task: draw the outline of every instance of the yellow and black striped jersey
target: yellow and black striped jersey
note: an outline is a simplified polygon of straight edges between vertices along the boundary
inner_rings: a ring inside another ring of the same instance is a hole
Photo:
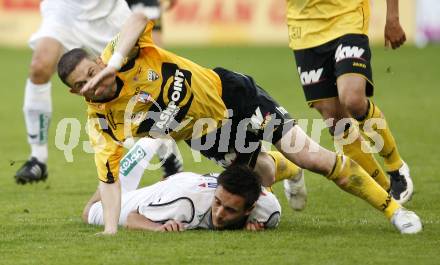
[[[119,163],[123,154],[122,142],[129,137],[157,136],[153,133],[166,134],[177,140],[184,140],[199,137],[215,129],[226,116],[226,107],[221,97],[222,91],[221,81],[219,77],[213,70],[202,67],[191,61],[159,48],[152,43],[151,34],[154,23],[150,22],[118,73],[116,78],[117,88],[115,98],[105,102],[88,102],[88,116],[90,127],[89,133],[92,145],[95,149],[95,160],[100,180],[107,182],[113,182],[118,176]],[[108,44],[101,56],[104,63],[108,62],[118,42],[118,36]],[[195,128],[196,121],[204,118],[208,118],[216,122],[215,126]]]
[[[289,46],[295,50],[304,49],[318,46],[337,38],[346,34],[368,34],[370,11],[369,0],[287,0],[287,21],[289,33]]]

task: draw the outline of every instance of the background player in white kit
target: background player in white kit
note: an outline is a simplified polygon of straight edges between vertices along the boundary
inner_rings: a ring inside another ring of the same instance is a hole
[[[204,175],[189,172],[179,173],[153,185],[133,191],[127,192],[122,195],[121,213],[118,224],[131,229],[136,229],[156,231],[180,231],[199,228],[208,229],[238,229],[245,228],[249,230],[260,230],[277,227],[280,219],[281,209],[278,201],[274,195],[262,188],[260,178],[249,167],[232,166],[223,171],[217,178],[214,174]],[[103,210],[98,191],[86,205],[83,214],[83,222],[91,224],[104,225]]]
[[[29,160],[17,171],[15,178],[17,183],[22,184],[44,180],[47,178],[48,140],[49,125],[52,113],[51,92],[51,84],[50,80],[54,72],[59,59],[64,52],[77,47],[86,47],[96,54],[100,54],[109,41],[117,34],[125,21],[130,16],[131,12],[124,0],[78,0],[74,1],[62,0],[43,0],[40,5],[40,9],[43,20],[38,31],[30,37],[29,44],[33,51],[29,74],[26,84],[23,107],[27,131],[28,141],[31,147],[31,154]],[[164,164],[165,175],[173,174],[181,169],[181,165],[174,155],[170,155]]]
[[[155,44],[161,47],[163,46],[162,34],[163,28],[162,17],[163,19],[163,11],[169,10],[176,4],[177,0],[126,0],[130,8],[135,12],[140,12],[154,21],[154,25],[152,35]]]

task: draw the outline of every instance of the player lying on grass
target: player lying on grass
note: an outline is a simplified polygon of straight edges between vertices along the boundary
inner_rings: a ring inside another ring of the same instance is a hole
[[[276,103],[251,77],[221,68],[207,69],[154,45],[151,39],[152,24],[143,16],[133,13],[120,33],[107,47],[100,58],[94,60],[82,49],[71,50],[62,57],[58,65],[59,78],[69,87],[71,93],[83,96],[88,103],[88,116],[91,126],[89,130],[92,144],[95,148],[95,162],[101,182],[99,187],[104,209],[105,234],[116,234],[120,208],[120,189],[118,178],[120,161],[123,155],[123,143],[127,137],[159,137],[167,135],[177,140],[185,140],[194,150],[200,150],[202,154],[226,167],[232,164],[246,164],[260,174],[264,186],[272,185],[275,180],[297,176],[298,166],[326,176],[342,189],[361,198],[380,211],[403,233],[416,233],[422,229],[419,217],[401,206],[356,163],[348,158],[325,149],[308,137],[289,115],[287,111]],[[290,191],[300,192],[288,192],[290,201],[299,200],[301,207],[305,205],[304,183],[300,177],[291,181]],[[272,142],[279,152],[269,155],[261,150],[261,140]]]
[[[217,178],[217,174],[202,175],[189,172],[178,173],[152,185],[122,194],[121,213],[118,224],[129,229],[136,229],[156,231],[181,231],[189,229],[240,229],[245,228],[253,231],[276,227],[280,221],[281,208],[278,201],[274,195],[262,188],[259,176],[246,166],[232,166],[223,171]],[[104,223],[102,203],[100,201],[99,191],[97,191],[85,206],[83,213],[83,221],[88,224],[103,225]]]

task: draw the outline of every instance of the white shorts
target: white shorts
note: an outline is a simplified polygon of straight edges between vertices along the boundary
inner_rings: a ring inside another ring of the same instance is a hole
[[[29,40],[29,46],[34,50],[39,39],[46,37],[52,38],[57,40],[64,46],[65,50],[70,50],[74,48],[88,48],[98,56],[105,47],[120,30],[122,26],[131,13],[125,0],[116,0],[114,7],[108,16],[92,20],[78,19],[78,11],[69,10],[64,6],[56,1],[42,1],[40,4],[40,11],[43,19],[38,31],[31,36]]]

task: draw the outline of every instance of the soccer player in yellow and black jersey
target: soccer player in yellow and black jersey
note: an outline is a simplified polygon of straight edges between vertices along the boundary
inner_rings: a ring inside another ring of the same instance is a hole
[[[318,110],[324,119],[334,119],[334,123],[330,130],[336,142],[350,133],[350,123],[345,126],[334,126],[336,122],[346,118],[354,118],[352,129],[356,136],[352,143],[343,145],[343,152],[362,166],[385,189],[401,204],[409,200],[413,192],[413,186],[408,167],[399,154],[395,140],[388,126],[380,109],[369,99],[373,94],[373,86],[371,64],[371,54],[367,35],[370,15],[369,0],[287,0],[287,20],[289,32],[290,46],[294,51],[297,68],[306,99],[310,106]],[[391,45],[393,49],[397,48],[405,42],[405,34],[399,22],[398,0],[387,0],[387,9],[385,31],[385,41],[387,46]],[[356,125],[368,140],[372,141],[365,126],[370,118],[379,118],[381,122],[380,126],[375,125],[370,132],[374,132],[382,137],[384,144],[379,153],[383,158],[390,180],[385,174],[383,170],[371,153],[366,153],[361,150],[362,137]],[[338,131],[334,128],[343,128]]]
[[[277,104],[251,77],[221,68],[209,69],[155,46],[151,40],[152,24],[141,14],[133,14],[124,27],[118,37],[107,46],[100,59],[93,61],[84,50],[74,49],[65,54],[58,65],[58,73],[62,81],[70,87],[70,92],[84,96],[88,105],[88,116],[94,129],[90,130],[91,141],[95,149],[95,162],[97,167],[104,213],[105,233],[111,234],[116,232],[120,208],[120,189],[118,179],[118,169],[122,154],[122,142],[131,137],[168,135],[177,140],[186,140],[193,149],[199,150],[206,156],[215,160],[225,167],[232,164],[247,164],[262,176],[263,186],[271,185],[277,179],[289,177],[301,178],[300,169],[294,164],[326,176],[344,190],[363,199],[380,211],[403,233],[415,233],[421,231],[421,223],[416,214],[403,208],[356,163],[345,156],[337,155],[313,142],[290,117],[286,110]],[[265,153],[260,148],[262,139],[271,141],[280,152]],[[292,143],[301,143],[305,147],[300,150],[292,149]]]

